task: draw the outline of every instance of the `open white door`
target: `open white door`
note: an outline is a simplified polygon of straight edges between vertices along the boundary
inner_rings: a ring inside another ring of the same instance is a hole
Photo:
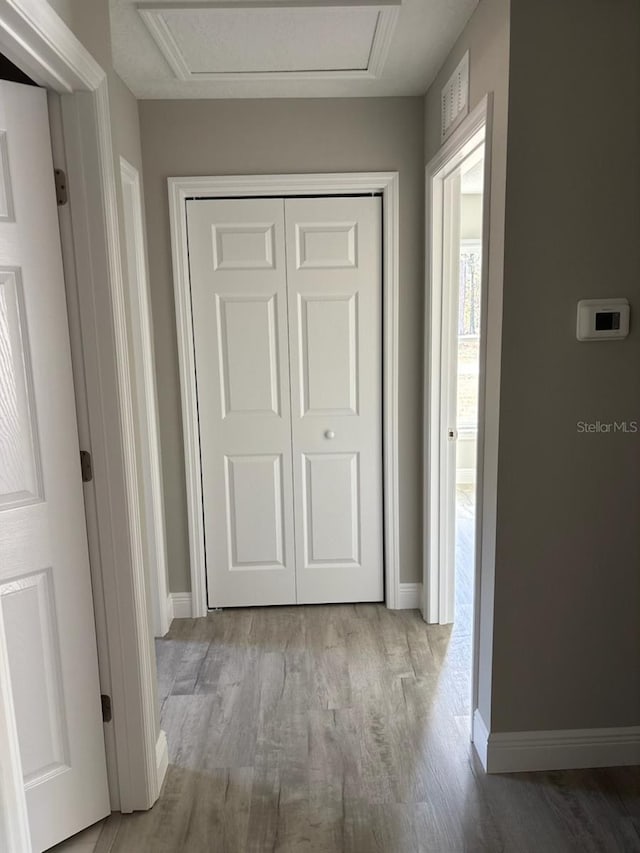
[[[0,717],[13,718],[24,783],[33,851],[43,851],[110,813],[107,784],[95,634],[64,286],[45,91],[4,81],[0,85],[0,610],[0,663],[6,660],[8,672],[0,672],[0,678],[10,678],[11,691],[0,691],[0,701],[10,694],[13,707],[0,708]]]

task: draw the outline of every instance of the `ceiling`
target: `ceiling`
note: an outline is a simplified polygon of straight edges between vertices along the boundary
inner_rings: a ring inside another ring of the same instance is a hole
[[[479,0],[223,0],[144,0],[110,0],[111,29],[114,67],[138,99],[154,98],[375,97],[424,94]]]

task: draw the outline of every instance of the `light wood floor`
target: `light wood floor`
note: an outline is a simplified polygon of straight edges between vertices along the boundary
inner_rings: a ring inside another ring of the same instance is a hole
[[[486,777],[475,758],[469,740],[470,592],[460,576],[456,627],[425,626],[416,611],[390,612],[380,605],[289,607],[230,610],[199,620],[175,620],[169,636],[157,643],[162,722],[170,744],[170,765],[162,796],[152,811],[107,820],[109,843],[97,847],[115,853],[343,853],[501,853],[531,853],[640,851],[640,774],[634,769],[563,772]]]

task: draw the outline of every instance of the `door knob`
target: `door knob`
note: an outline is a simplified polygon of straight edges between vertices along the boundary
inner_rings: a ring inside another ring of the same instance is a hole
[[[326,439],[330,440],[335,438],[335,431],[329,429],[325,431],[324,436]]]

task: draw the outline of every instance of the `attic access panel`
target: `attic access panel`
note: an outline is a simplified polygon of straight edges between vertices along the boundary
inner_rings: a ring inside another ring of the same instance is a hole
[[[262,3],[204,3],[178,4],[140,3],[137,8],[156,44],[178,79],[190,81],[212,79],[282,79],[373,78],[381,76],[399,10],[400,0],[390,0],[386,3],[351,2],[334,5],[316,2],[269,5]]]

